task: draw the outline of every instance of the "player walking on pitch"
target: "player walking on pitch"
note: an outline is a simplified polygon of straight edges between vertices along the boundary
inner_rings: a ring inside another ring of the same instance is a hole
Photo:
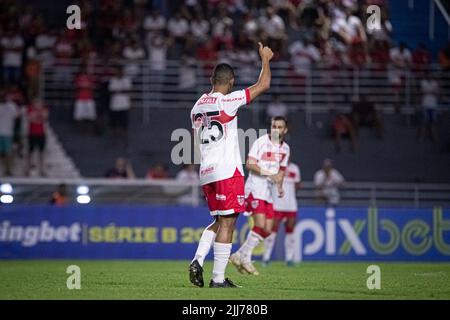
[[[301,174],[298,165],[290,161],[285,172],[285,177],[283,183],[284,196],[282,198],[274,197],[273,207],[275,214],[275,218],[272,232],[265,240],[264,244],[265,250],[263,256],[263,265],[268,265],[276,239],[279,226],[284,220],[285,224],[285,261],[288,266],[293,266],[294,254],[294,245],[295,241],[293,232],[296,224],[298,207],[296,196],[296,192],[301,186]]]
[[[247,104],[270,88],[271,77],[270,62],[273,56],[272,50],[259,43],[259,53],[262,63],[261,72],[257,82],[245,90],[231,92],[234,84],[234,72],[230,65],[222,63],[215,67],[211,78],[212,88],[210,94],[203,94],[191,110],[191,119],[196,144],[200,150],[200,181],[211,214],[214,218],[214,222],[205,229],[202,235],[194,258],[189,267],[190,280],[195,286],[204,287],[203,272],[203,262],[213,245],[214,263],[210,287],[237,287],[232,281],[225,277],[225,271],[231,251],[233,231],[238,214],[245,211],[244,202],[244,174],[238,139],[237,120],[237,112],[240,107]]]
[[[287,167],[290,154],[290,148],[284,140],[287,130],[287,121],[284,117],[278,116],[271,119],[271,132],[257,139],[254,143],[250,150],[247,161],[246,166],[250,173],[245,185],[246,205],[246,211],[251,212],[254,220],[254,226],[249,232],[246,240],[238,251],[231,256],[230,260],[239,272],[255,275],[259,275],[259,273],[253,265],[251,259],[253,250],[257,245],[271,234],[274,220],[273,201],[274,196],[283,197],[284,193],[282,186],[286,167]],[[273,185],[275,184],[278,195],[273,193]]]

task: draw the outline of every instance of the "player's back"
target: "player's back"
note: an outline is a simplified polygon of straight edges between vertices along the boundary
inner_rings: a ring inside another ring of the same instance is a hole
[[[249,102],[249,94],[247,89],[238,91],[225,95],[219,92],[215,92],[207,94],[203,94],[195,104],[191,112],[192,127],[197,135],[200,148],[201,159],[200,168],[200,179],[202,185],[221,180],[227,179],[235,175],[239,175],[243,176],[243,171],[238,138],[237,113],[239,107],[244,105]]]

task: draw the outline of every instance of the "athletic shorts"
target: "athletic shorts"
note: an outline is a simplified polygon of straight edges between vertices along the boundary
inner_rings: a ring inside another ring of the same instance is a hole
[[[4,156],[9,155],[12,149],[12,137],[6,136],[0,136],[0,156]]]
[[[76,121],[87,120],[96,120],[97,117],[95,101],[93,100],[77,100],[75,101],[74,110],[74,114],[73,116]]]
[[[295,211],[274,211],[275,217],[277,219],[281,220],[285,218],[296,218],[297,214],[297,212]]]
[[[212,216],[219,215],[230,215],[236,213],[240,213],[245,211],[244,180],[244,176],[235,176],[228,179],[213,182],[202,186],[205,198]]]
[[[33,152],[36,149],[40,151],[41,152],[43,152],[46,143],[46,139],[45,135],[29,135],[28,138],[28,148],[29,152]]]
[[[265,214],[267,220],[268,219],[273,219],[274,215],[273,204],[268,202],[264,200],[258,199],[253,198],[253,195],[250,193],[246,199],[246,210],[247,212],[251,212],[253,214]]]

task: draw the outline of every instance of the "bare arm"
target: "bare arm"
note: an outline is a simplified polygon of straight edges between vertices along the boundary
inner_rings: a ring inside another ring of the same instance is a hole
[[[253,100],[260,95],[266,91],[270,88],[271,77],[270,62],[273,56],[273,51],[268,47],[264,47],[259,41],[259,54],[261,58],[262,65],[260,74],[258,80],[255,84],[248,88],[250,95],[250,99]]]

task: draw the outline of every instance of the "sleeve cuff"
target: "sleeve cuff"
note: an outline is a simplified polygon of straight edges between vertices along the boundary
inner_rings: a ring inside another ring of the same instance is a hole
[[[249,104],[251,102],[251,98],[249,89],[247,87],[245,90],[246,104]]]

